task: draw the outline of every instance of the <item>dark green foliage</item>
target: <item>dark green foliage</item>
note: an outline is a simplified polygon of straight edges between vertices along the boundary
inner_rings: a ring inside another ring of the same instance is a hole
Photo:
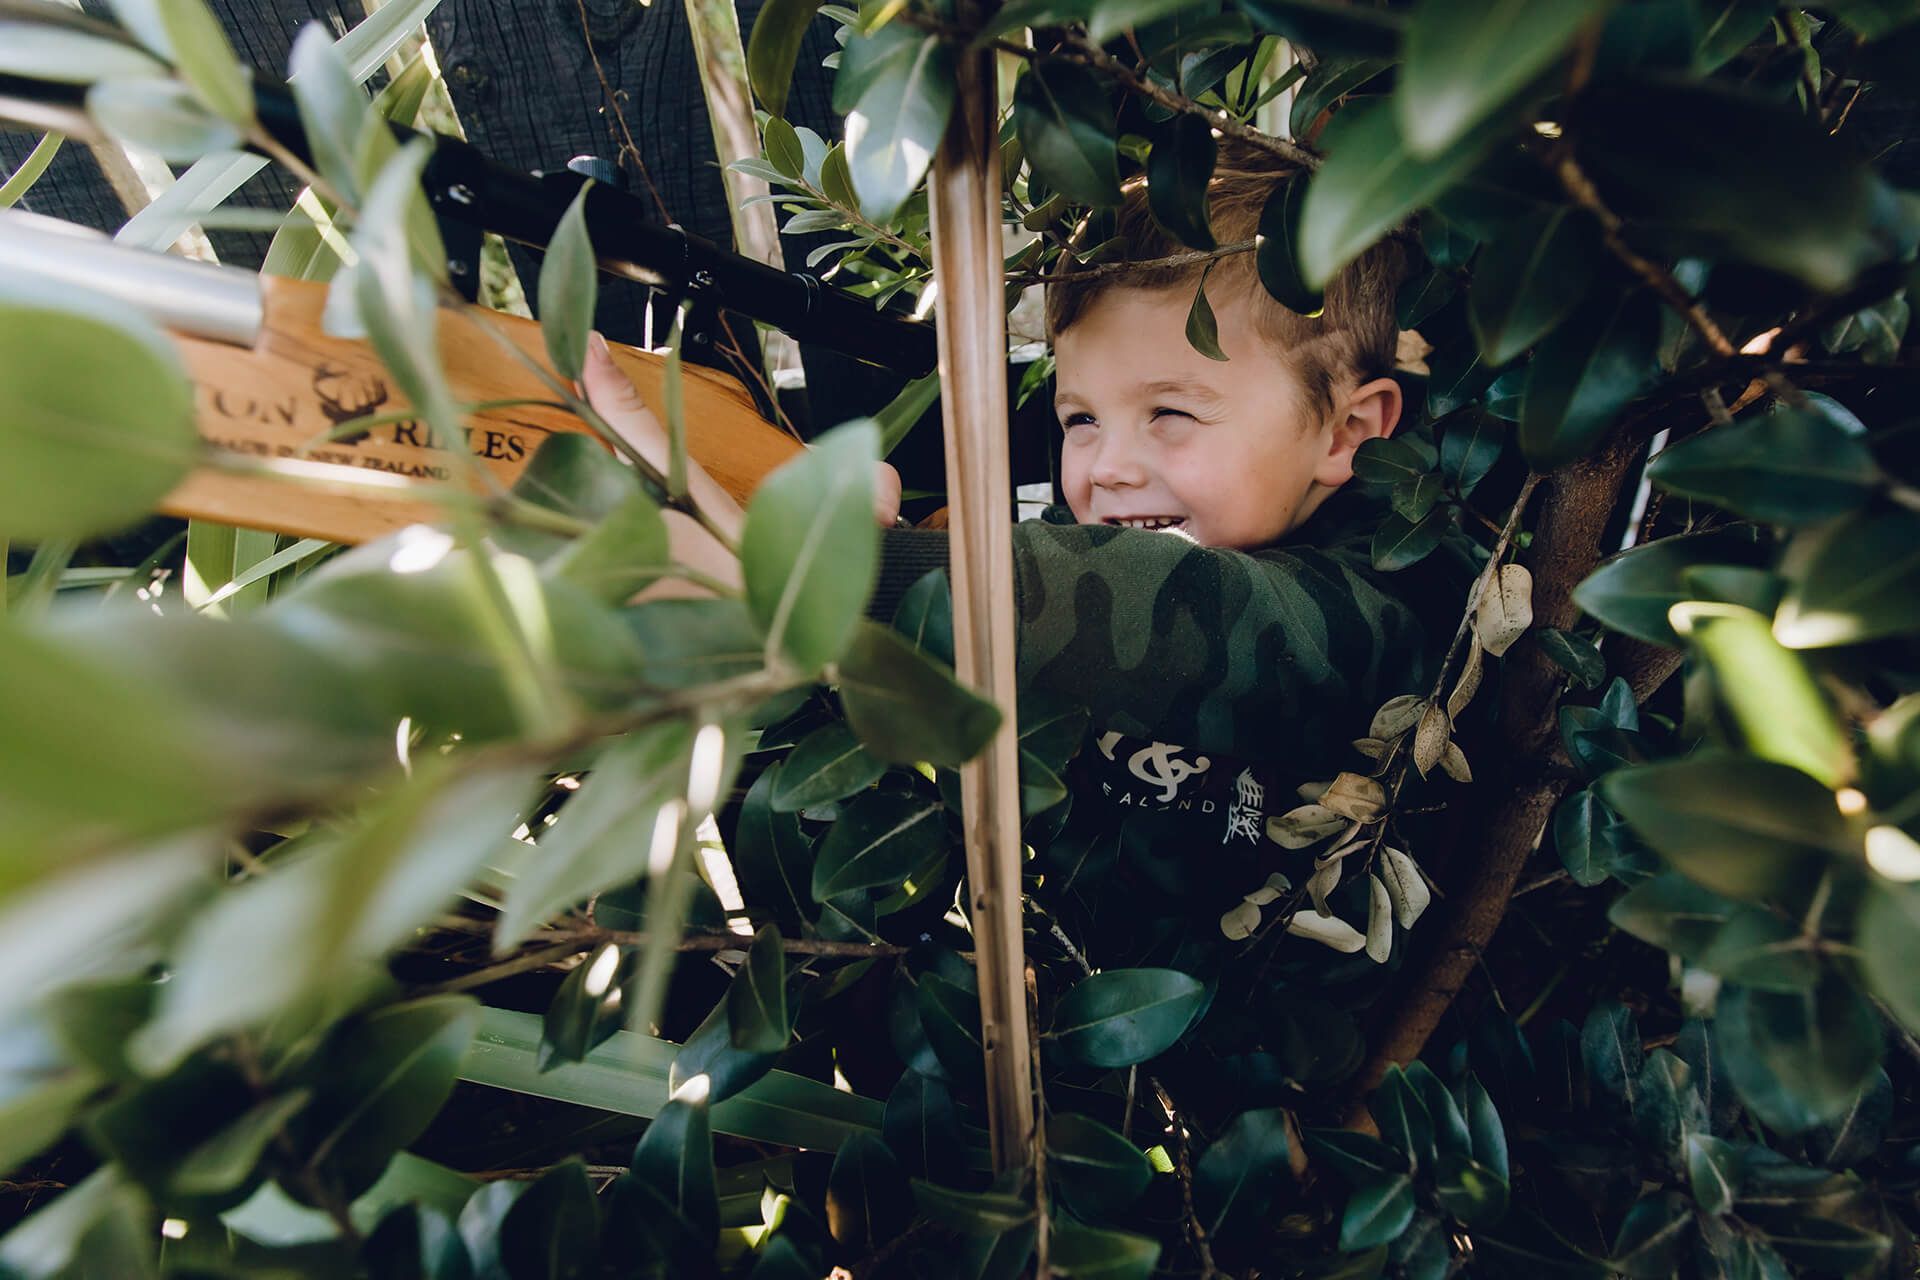
[[[751,499],[737,591],[677,564],[684,458],[644,463],[588,434],[552,433],[509,490],[344,555],[196,521],[187,558],[74,541],[131,524],[205,457],[186,426],[194,391],[170,342],[114,304],[0,281],[0,535],[13,549],[0,632],[0,1092],[0,1175],[69,1184],[0,1241],[8,1276],[309,1274],[431,1278],[947,1276],[1015,1280],[1045,1255],[1064,1278],[1199,1274],[1202,1231],[1218,1273],[1333,1277],[1906,1275],[1914,1269],[1913,1034],[1920,1033],[1920,711],[1911,652],[1920,621],[1911,314],[1920,226],[1900,105],[1920,38],[1913,0],[1328,3],[1324,0],[1020,0],[979,33],[942,5],[852,10],[772,0],[745,50],[765,151],[732,167],[767,184],[791,234],[835,233],[805,264],[879,307],[934,309],[926,173],[970,87],[955,79],[968,40],[1027,41],[998,143],[1013,304],[1027,282],[1129,256],[1113,234],[1122,181],[1144,182],[1149,215],[1187,250],[1219,251],[1180,283],[1186,344],[1215,362],[1269,354],[1238,333],[1206,187],[1234,133],[1271,126],[1288,89],[1295,164],[1265,192],[1251,263],[1270,299],[1338,327],[1336,273],[1388,236],[1410,260],[1389,301],[1410,340],[1393,367],[1328,372],[1398,378],[1406,405],[1389,436],[1359,445],[1349,494],[1378,514],[1300,562],[1408,593],[1436,644],[1427,670],[1368,673],[1394,701],[1276,716],[1256,808],[1314,844],[1193,840],[1175,808],[1089,822],[1104,725],[1040,680],[998,708],[958,684],[946,575],[923,579],[886,626],[866,616],[877,556],[872,471],[940,390],[921,377],[874,420],[827,431]],[[328,210],[359,261],[334,267],[328,326],[368,335],[421,426],[456,441],[470,412],[441,364],[443,246],[419,187],[425,150],[397,151],[357,86],[398,29],[338,47],[317,29],[299,37],[296,91]],[[1024,886],[1046,1154],[991,1175],[982,1004],[956,776],[1013,714],[1017,725]],[[0,72],[63,76],[122,140],[187,159],[247,128],[246,70],[198,0],[109,6],[147,52],[84,28],[56,47],[0,36]],[[575,377],[599,291],[580,198],[547,246],[535,360]],[[840,25],[834,140],[783,119],[803,37],[814,20]],[[1445,957],[1475,962],[1420,1059],[1358,1074]],[[1377,620],[1324,614],[1275,653],[1223,653],[1235,672],[1323,661],[1330,688]],[[1470,618],[1453,591],[1512,522],[1505,571]],[[1475,878],[1524,810],[1508,902],[1480,899]],[[1196,738],[1181,750],[1234,788],[1225,752]],[[303,211],[270,256],[281,265],[318,234]],[[718,594],[629,603],[663,578]],[[1504,912],[1491,938],[1457,930]]]

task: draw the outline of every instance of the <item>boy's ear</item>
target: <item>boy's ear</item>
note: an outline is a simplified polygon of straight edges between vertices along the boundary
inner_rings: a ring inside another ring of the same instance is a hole
[[[1322,485],[1337,487],[1352,479],[1353,455],[1365,440],[1389,437],[1399,422],[1403,404],[1403,394],[1399,383],[1391,377],[1380,377],[1359,385],[1348,395],[1344,410],[1337,410],[1332,422],[1327,451],[1316,470],[1315,480]]]

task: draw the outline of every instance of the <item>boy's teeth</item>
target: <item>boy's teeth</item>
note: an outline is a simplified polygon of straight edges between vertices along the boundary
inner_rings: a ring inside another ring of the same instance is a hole
[[[1183,518],[1165,517],[1155,517],[1151,518],[1121,518],[1115,522],[1124,527],[1150,529],[1161,529],[1174,526],[1183,523]]]

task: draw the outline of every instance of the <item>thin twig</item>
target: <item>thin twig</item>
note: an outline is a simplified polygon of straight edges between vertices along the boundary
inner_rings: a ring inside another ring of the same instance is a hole
[[[809,938],[782,938],[779,945],[786,954],[832,957],[859,958],[895,956],[904,954],[910,949],[904,945],[888,943],[865,943]],[[571,946],[576,951],[584,951],[608,943],[625,946],[643,946],[649,936],[644,932],[615,930],[589,925],[570,925],[536,934],[534,940]],[[681,952],[745,951],[753,941],[752,936],[733,933],[690,933],[683,936],[676,945]],[[456,916],[444,918],[438,922],[442,929],[479,934],[492,932],[492,922]]]
[[[1677,313],[1681,315],[1716,355],[1729,359],[1737,354],[1735,346],[1699,303],[1692,298],[1670,272],[1627,245],[1622,234],[1622,219],[1607,206],[1592,181],[1581,167],[1570,149],[1562,149],[1553,167],[1563,188],[1577,205],[1587,210],[1600,225],[1604,241],[1611,253],[1652,289]]]
[[[1168,1107],[1176,1145],[1176,1169],[1181,1188],[1185,1221],[1188,1232],[1201,1266],[1201,1280],[1208,1280],[1222,1274],[1215,1264],[1207,1232],[1200,1222],[1194,1203],[1193,1177],[1190,1165],[1186,1127],[1182,1116],[1162,1091],[1163,1103]]]
[[[1037,977],[1031,961],[1025,965],[1025,980],[1032,1086],[1035,1098],[1033,1129],[1028,1145],[1033,1157],[1036,1227],[1034,1280],[1051,1280],[1050,1253],[1051,1217],[1047,1185],[1046,1108],[1038,1026]]]
[[[646,168],[620,105],[621,94],[612,87],[597,53],[584,0],[576,0],[582,37],[604,97],[603,111],[611,111],[620,135],[620,149],[616,159],[616,167],[623,168],[629,156],[632,160],[654,201],[663,222],[673,222],[672,216]]]
[[[430,988],[434,994],[449,994],[473,989],[525,973],[542,969],[580,954],[589,948],[574,940],[570,939],[554,945],[522,954],[496,964],[472,971]]]
[[[1133,274],[1155,269],[1195,266],[1226,257],[1254,251],[1258,248],[1258,240],[1245,240],[1204,251],[1190,251],[1144,260],[1102,264],[1062,273],[1026,272],[1008,273],[1006,283],[1021,285],[1054,283],[1067,278],[1076,284],[1103,278]]]
[[[1069,33],[1063,48],[1048,56],[1060,57],[1109,74],[1131,92],[1170,110],[1202,118],[1222,134],[1258,148],[1284,161],[1309,171],[1316,169],[1322,161],[1316,153],[1293,142],[1271,136],[1238,121],[1226,110],[1207,107],[1183,95],[1168,91],[1124,64],[1082,34]]]

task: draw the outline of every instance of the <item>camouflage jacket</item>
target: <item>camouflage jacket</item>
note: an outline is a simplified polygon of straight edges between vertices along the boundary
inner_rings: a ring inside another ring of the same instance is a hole
[[[1362,764],[1347,743],[1365,734],[1371,712],[1390,696],[1425,688],[1445,637],[1450,635],[1481,554],[1469,538],[1456,533],[1426,560],[1391,575],[1371,567],[1370,540],[1386,510],[1385,499],[1352,486],[1328,500],[1307,523],[1277,544],[1248,553],[1204,547],[1164,533],[1060,522],[1064,508],[1014,528],[1019,673],[1023,687],[1065,697],[1091,710],[1089,740],[1067,770],[1072,809],[1056,838],[1079,859],[1086,846],[1132,837],[1174,860],[1155,887],[1212,899],[1211,880],[1231,901],[1265,876],[1255,863],[1277,850],[1260,838],[1264,815],[1293,807],[1297,784]],[[884,543],[880,596],[945,560],[944,536],[890,532]],[[1203,876],[1196,861],[1221,873]]]

